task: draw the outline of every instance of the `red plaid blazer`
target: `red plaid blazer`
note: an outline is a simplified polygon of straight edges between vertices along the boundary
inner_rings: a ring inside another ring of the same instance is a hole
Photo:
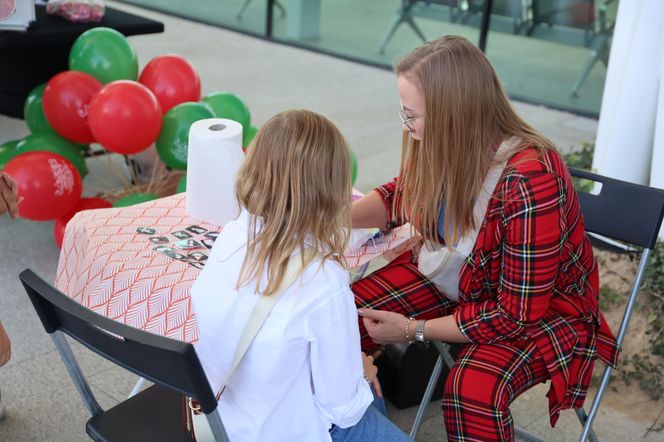
[[[568,169],[555,151],[549,151],[540,158],[535,148],[526,148],[510,159],[489,203],[474,249],[461,270],[459,290],[459,304],[454,310],[453,315],[462,333],[473,343],[506,343],[516,340],[534,340],[552,379],[549,398],[551,424],[555,424],[560,410],[583,405],[596,356],[615,367],[618,355],[615,339],[598,308],[599,281],[597,264],[584,229],[583,219]],[[397,179],[377,189],[391,213]],[[389,220],[395,226],[402,220]]]

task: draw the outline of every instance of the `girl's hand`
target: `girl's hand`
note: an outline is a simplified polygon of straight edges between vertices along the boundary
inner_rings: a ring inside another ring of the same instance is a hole
[[[364,325],[368,333],[375,342],[381,344],[386,344],[390,343],[403,342],[407,341],[405,333],[405,327],[408,321],[406,317],[400,314],[392,312],[360,308],[357,313],[362,316]],[[414,336],[414,330],[415,324],[411,322],[409,331],[410,336]]]
[[[373,388],[377,397],[382,398],[382,392],[379,381],[377,377],[378,368],[375,365],[373,356],[368,356],[362,351],[362,357],[364,373],[364,376]]]

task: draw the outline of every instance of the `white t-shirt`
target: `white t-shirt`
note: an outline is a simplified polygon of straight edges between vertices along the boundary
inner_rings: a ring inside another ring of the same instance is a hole
[[[322,266],[316,261],[305,268],[303,275],[287,288],[273,308],[232,377],[220,401],[218,409],[231,441],[330,441],[329,430],[332,424],[345,428],[357,424],[373,399],[368,383],[364,380],[356,309],[347,273],[338,263],[326,261]],[[191,296],[200,331],[200,338],[195,348],[215,394],[225,379],[243,328],[258,297],[255,293],[255,282],[236,290],[240,268],[246,254],[249,214],[244,210],[237,219],[227,224],[216,241],[206,265],[192,288]]]

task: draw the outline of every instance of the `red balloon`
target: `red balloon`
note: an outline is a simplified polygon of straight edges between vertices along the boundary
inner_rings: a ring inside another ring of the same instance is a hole
[[[92,197],[90,198],[81,198],[72,211],[58,218],[55,223],[54,228],[54,236],[57,247],[61,248],[64,235],[67,224],[75,214],[81,211],[86,210],[102,208],[108,208],[113,207],[111,203],[101,198]]]
[[[132,154],[140,152],[150,146],[157,138],[161,129],[162,121],[162,112],[158,101],[154,94],[146,87],[138,82],[127,80],[120,80],[106,84],[91,101],[89,115],[89,123],[92,133],[97,141],[110,151],[122,154]]]
[[[156,96],[161,106],[163,114],[178,104],[189,101],[194,102],[200,101],[201,96],[201,86],[199,77],[196,71],[188,61],[180,56],[171,54],[155,57],[145,66],[139,77],[139,82],[148,87]]]
[[[59,217],[73,209],[79,200],[82,192],[82,183],[80,175],[72,163],[59,154],[45,151],[31,151],[19,155],[10,160],[5,166],[4,171],[12,177],[18,184],[18,194],[25,199],[19,206],[19,216],[24,218],[38,221],[51,220]]]
[[[51,78],[44,89],[42,101],[45,115],[52,127],[63,137],[74,142],[87,144],[95,141],[87,122],[89,104],[96,93],[101,89],[102,85],[97,79],[86,73],[75,71],[64,71]]]

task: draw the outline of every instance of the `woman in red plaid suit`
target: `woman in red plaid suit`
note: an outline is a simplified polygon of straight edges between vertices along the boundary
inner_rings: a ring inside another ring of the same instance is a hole
[[[538,383],[552,380],[548,395],[551,426],[555,425],[560,410],[582,406],[596,357],[615,366],[618,352],[614,338],[598,308],[598,271],[569,172],[551,142],[522,120],[511,107],[495,71],[483,53],[463,37],[447,36],[426,44],[406,56],[396,67],[404,135],[400,174],[393,182],[383,185],[353,204],[353,226],[390,228],[409,221],[421,235],[424,247],[405,253],[385,267],[353,285],[360,316],[364,350],[375,349],[377,344],[418,340],[438,340],[463,344],[455,365],[447,379],[442,403],[449,440],[514,440],[514,432],[509,406],[516,397]]]

